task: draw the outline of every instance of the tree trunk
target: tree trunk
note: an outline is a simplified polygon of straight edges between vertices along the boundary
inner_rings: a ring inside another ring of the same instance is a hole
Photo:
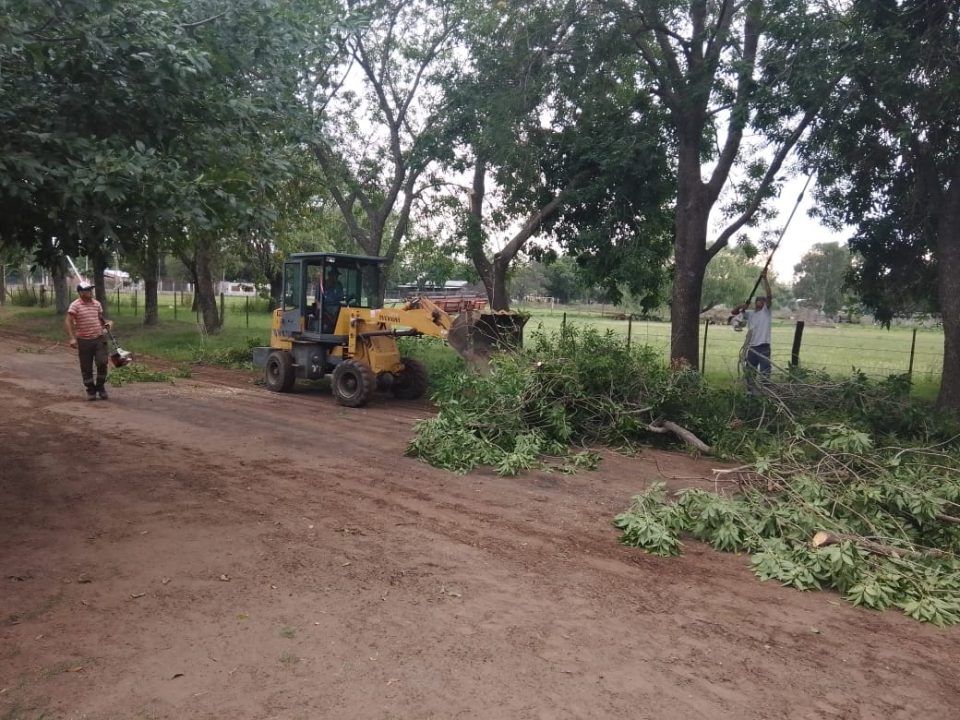
[[[270,288],[269,309],[271,312],[280,306],[280,299],[282,291],[282,286],[283,278],[281,270],[278,270],[270,276],[269,281]]]
[[[197,280],[195,297],[202,320],[204,328],[208,334],[217,334],[221,328],[221,324],[214,285],[212,277],[212,251],[205,239],[197,243],[196,258],[196,270]]]
[[[938,407],[960,413],[960,295],[957,291],[957,280],[960,276],[960,204],[960,173],[945,196],[946,201],[938,220],[937,256],[938,270],[938,288],[941,314],[944,332],[944,346],[941,384],[937,402]]]
[[[510,300],[507,289],[507,275],[509,268],[511,258],[504,258],[498,255],[494,259],[491,284],[492,293],[490,299],[491,309],[495,311],[509,311],[510,307]]]
[[[485,177],[486,161],[479,155],[475,161],[472,190],[469,196],[470,207],[466,219],[466,237],[467,253],[471,260],[485,289],[489,302],[493,305],[495,293],[495,269],[486,256],[483,229],[483,205],[485,194]]]
[[[199,284],[198,277],[196,254],[195,248],[193,257],[182,251],[175,251],[177,256],[181,261],[192,279],[193,289],[191,305],[191,312],[196,313],[199,307],[198,300],[198,293],[197,288]]]
[[[678,197],[675,242],[675,264],[671,308],[671,364],[675,367],[684,366],[698,368],[700,307],[703,282],[707,261],[706,250],[707,228],[710,206],[706,190],[700,176],[699,148],[693,143],[686,148],[681,147],[678,166]]]
[[[58,256],[50,269],[53,280],[56,312],[59,315],[65,315],[71,301],[71,295],[68,280],[68,273],[66,261],[62,256]]]
[[[144,253],[144,266],[142,270],[144,281],[144,326],[157,326],[159,322],[158,297],[159,273],[159,253],[157,243],[153,238],[146,238]]]
[[[108,309],[109,301],[105,285],[105,280],[104,271],[107,265],[106,259],[102,253],[94,251],[89,254],[89,258],[93,269],[93,277],[92,281],[95,287],[95,298],[100,301],[106,314]]]

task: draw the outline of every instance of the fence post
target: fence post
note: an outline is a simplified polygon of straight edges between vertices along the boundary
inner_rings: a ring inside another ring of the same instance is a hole
[[[567,318],[567,314],[564,310],[562,317],[561,329],[561,333],[564,333],[566,330]]]
[[[701,376],[705,371],[707,351],[707,345],[708,331],[711,321],[706,318],[704,327],[703,344],[701,363],[700,370]]]
[[[136,317],[138,314],[138,292],[136,288],[134,288],[133,305],[134,316]]]
[[[629,350],[631,346],[632,330],[633,314],[631,313],[628,317],[628,329],[626,345],[627,349]]]
[[[912,376],[914,363],[915,353],[915,346],[917,333],[917,329],[915,326],[913,329],[912,336],[910,354],[909,361],[908,376],[912,381]]]
[[[116,313],[120,315],[120,288],[118,285],[116,295],[117,295],[116,304]]]
[[[224,311],[224,294],[222,291],[220,294],[220,319],[221,327],[224,323],[225,318]]]
[[[249,328],[249,296],[245,296],[245,309],[246,323],[246,327]]]
[[[798,367],[801,345],[803,331],[805,323],[804,321],[797,321],[795,328],[795,332],[793,342],[791,353],[791,367]]]
[[[177,292],[175,283],[174,281],[173,294],[173,300],[174,320],[178,319],[177,318]]]

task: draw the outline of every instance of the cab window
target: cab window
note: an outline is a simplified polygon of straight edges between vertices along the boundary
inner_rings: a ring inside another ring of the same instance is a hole
[[[284,268],[284,282],[283,305],[285,310],[290,309],[296,309],[300,307],[301,298],[300,281],[300,263],[285,263]]]

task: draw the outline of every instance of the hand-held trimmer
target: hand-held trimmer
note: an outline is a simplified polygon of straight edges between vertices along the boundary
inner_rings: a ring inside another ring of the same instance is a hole
[[[110,357],[110,362],[116,367],[122,367],[132,362],[133,358],[132,353],[122,349],[119,345],[109,326],[105,326],[105,331],[109,339],[112,350]]]

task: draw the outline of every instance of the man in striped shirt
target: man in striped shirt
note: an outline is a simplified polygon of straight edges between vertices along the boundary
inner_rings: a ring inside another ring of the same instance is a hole
[[[104,329],[112,327],[112,321],[105,320],[101,303],[93,297],[93,285],[84,281],[77,285],[78,299],[72,302],[67,311],[65,327],[69,337],[69,346],[77,348],[82,377],[88,400],[109,399],[104,384],[107,378],[108,366],[108,351]],[[97,372],[95,380],[92,372],[95,363]]]

